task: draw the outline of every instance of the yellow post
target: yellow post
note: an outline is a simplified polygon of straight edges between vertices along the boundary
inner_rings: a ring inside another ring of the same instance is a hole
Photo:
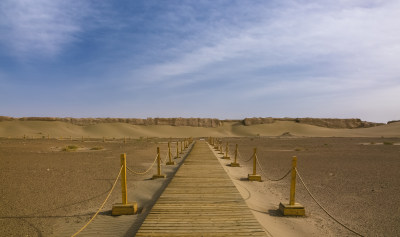
[[[238,144],[236,144],[235,153],[235,157],[234,162],[231,163],[231,167],[240,167],[240,165],[241,164],[237,163],[238,147]]]
[[[157,170],[157,174],[160,175],[161,175],[161,161],[160,150],[158,146],[157,148],[157,164],[158,162]]]
[[[219,153],[217,154],[222,154],[223,156],[223,153],[224,155],[222,146],[222,142],[221,140],[219,147]]]
[[[225,156],[221,157],[224,159],[230,159],[230,157],[228,155],[229,149],[228,142],[226,142],[225,152]]]
[[[172,161],[172,157],[170,145],[170,142],[168,142],[168,151],[169,161],[165,164],[168,165],[175,165],[175,163],[176,162]]]
[[[121,179],[122,197],[122,204],[127,204],[127,193],[126,176],[126,155],[127,154],[123,153],[120,158],[122,168],[121,175]]]
[[[297,169],[296,171],[297,163],[297,157],[293,155],[292,165],[291,178],[290,195],[289,204],[284,204],[280,203],[279,206],[280,211],[286,216],[288,215],[291,216],[304,216],[305,214],[305,207],[300,204],[295,202],[295,191],[296,183]]]
[[[253,159],[253,174],[248,174],[248,180],[251,181],[262,181],[261,178],[261,176],[256,174],[256,170],[257,156],[257,148],[254,148]]]
[[[295,196],[296,178],[297,173],[296,170],[297,162],[297,158],[298,157],[294,156],[292,162],[291,180],[290,195],[290,199],[289,203],[290,205],[294,205],[295,203]]]
[[[236,144],[235,149],[235,163],[237,163],[238,147],[238,144]]]
[[[132,215],[137,213],[137,203],[135,202],[128,203],[127,199],[126,170],[126,155],[124,152],[120,157],[120,161],[122,168],[120,177],[121,181],[122,195],[122,203],[119,203],[113,204],[112,209],[112,215]]]
[[[157,174],[153,175],[153,178],[152,179],[163,178],[167,177],[163,174],[161,174],[161,162],[160,149],[161,148],[157,147]]]
[[[215,140],[214,147],[215,150],[218,151],[219,145],[218,146],[219,141],[217,140]]]
[[[256,169],[257,155],[257,148],[254,148],[253,161],[253,175],[256,175]]]
[[[175,159],[180,158],[179,153],[179,144],[180,143],[176,142],[176,155]]]

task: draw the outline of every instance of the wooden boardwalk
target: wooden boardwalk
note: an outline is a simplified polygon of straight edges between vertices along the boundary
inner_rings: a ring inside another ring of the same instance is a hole
[[[205,141],[197,141],[192,150],[170,183],[154,206],[135,236],[267,236],[249,209],[231,180]]]

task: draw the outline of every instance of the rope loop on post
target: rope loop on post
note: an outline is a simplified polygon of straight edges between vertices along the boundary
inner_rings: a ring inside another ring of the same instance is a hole
[[[101,210],[102,209],[109,198],[116,185],[117,182],[121,174],[123,168],[122,164],[118,175],[114,182],[112,187],[106,198],[100,207],[94,215],[81,229],[71,236],[71,237],[75,237],[76,236],[81,232],[91,223]]]
[[[359,233],[354,230],[353,230],[344,224],[342,223],[330,214],[316,199],[312,194],[307,186],[303,180],[297,168],[295,168],[296,172],[297,172],[297,176],[298,176],[302,184],[306,190],[307,192],[310,196],[321,209],[332,219],[340,225],[351,232],[359,236],[363,237],[363,235]]]
[[[244,162],[248,162],[253,159],[253,154],[249,159],[244,161]],[[238,154],[240,159],[243,159],[239,150],[238,148]]]
[[[143,175],[149,172],[152,168],[153,167],[157,160],[157,154],[152,164],[151,165],[146,171],[142,172],[138,172],[131,169],[127,166],[127,168],[126,166],[127,170],[137,175]]]
[[[166,161],[168,156],[168,152],[166,152],[165,156],[161,161],[161,162],[163,165]]]
[[[265,173],[266,174],[261,165],[258,159],[257,158],[257,162],[259,167],[261,171],[261,173],[263,173],[266,178],[270,181],[274,181],[275,182],[280,181],[287,177],[290,174],[291,170],[290,168],[287,172],[288,173],[284,173],[286,174],[282,177],[278,179],[271,179],[267,177],[266,177]]]

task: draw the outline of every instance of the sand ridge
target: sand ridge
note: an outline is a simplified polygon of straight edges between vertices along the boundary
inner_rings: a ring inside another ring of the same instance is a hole
[[[400,122],[396,122],[384,125],[366,128],[342,129],[336,129],[298,123],[291,121],[277,121],[273,123],[247,126],[237,122],[224,122],[220,127],[202,127],[182,126],[160,125],[133,125],[126,123],[102,123],[84,126],[80,126],[65,122],[55,121],[4,121],[0,123],[0,137],[9,138],[21,138],[26,135],[29,138],[47,138],[48,136],[52,138],[68,137],[79,138],[83,136],[87,138],[100,138],[104,137],[111,138],[118,138],[129,137],[133,138],[158,137],[168,138],[169,137],[228,137],[257,136],[279,136],[285,133],[295,136],[318,137],[400,137]]]

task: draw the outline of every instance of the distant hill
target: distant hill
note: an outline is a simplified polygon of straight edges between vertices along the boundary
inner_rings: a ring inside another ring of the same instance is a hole
[[[224,120],[201,118],[159,118],[137,119],[111,118],[60,118],[38,117],[14,118],[10,117],[0,116],[0,137],[5,137],[20,138],[25,135],[31,137],[39,138],[48,136],[53,137],[79,137],[83,136],[92,138],[111,137],[119,138],[126,137],[138,138],[143,137],[206,137],[210,136],[221,137],[262,136],[280,136],[283,134],[289,134],[293,136],[318,137],[379,137],[383,136],[388,137],[400,137],[400,122],[392,122],[389,124],[381,124],[362,121],[358,119],[329,119],[307,118],[247,118],[243,120]]]
[[[204,127],[218,127],[222,126],[224,122],[234,122],[241,123],[246,126],[261,124],[270,124],[279,121],[287,121],[331,128],[365,128],[383,125],[382,123],[376,123],[363,121],[355,118],[349,119],[316,118],[274,118],[270,117],[262,118],[246,118],[243,120],[221,120],[213,118],[149,118],[145,119],[135,118],[74,118],[68,117],[64,118],[52,117],[25,117],[17,118],[5,116],[0,116],[0,122],[5,121],[57,121],[70,123],[76,125],[84,126],[105,123],[126,123],[134,125],[162,125],[181,126]]]

